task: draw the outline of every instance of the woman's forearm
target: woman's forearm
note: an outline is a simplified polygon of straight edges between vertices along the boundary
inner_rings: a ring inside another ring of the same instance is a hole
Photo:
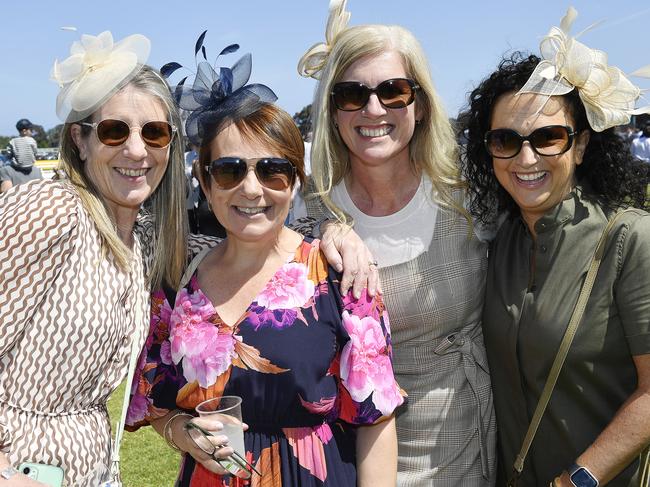
[[[358,480],[356,484],[360,487],[395,487],[397,478],[397,443],[395,421],[394,416],[387,420],[371,426],[360,426],[357,431],[356,447]]]
[[[586,467],[599,481],[600,485],[604,485],[618,475],[626,466],[630,464],[639,453],[650,441],[650,386],[649,374],[650,370],[650,354],[634,357],[639,375],[639,382],[636,390],[621,407],[612,420],[591,445],[575,460],[576,464]],[[568,478],[568,474],[564,471],[560,485],[571,485]]]

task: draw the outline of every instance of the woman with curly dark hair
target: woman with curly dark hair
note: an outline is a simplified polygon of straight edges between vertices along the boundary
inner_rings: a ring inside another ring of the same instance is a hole
[[[525,486],[617,486],[648,485],[639,458],[650,441],[650,229],[647,192],[648,168],[632,160],[629,150],[614,133],[614,127],[628,122],[639,92],[618,69],[607,66],[600,52],[591,50],[567,35],[576,11],[570,10],[560,28],[554,28],[542,42],[543,59],[518,53],[502,61],[498,68],[471,93],[469,108],[462,118],[467,141],[462,164],[472,197],[470,210],[480,223],[495,226],[502,221],[490,251],[483,324],[497,412],[500,486],[516,477]],[[543,391],[598,242],[608,222],[622,206],[638,208],[617,217],[606,241],[599,269],[581,321],[552,391],[527,455],[521,449]]]

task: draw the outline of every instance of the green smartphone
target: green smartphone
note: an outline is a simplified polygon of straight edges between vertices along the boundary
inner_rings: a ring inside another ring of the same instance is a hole
[[[18,471],[30,478],[38,481],[52,487],[61,487],[63,483],[63,478],[64,476],[63,469],[57,466],[37,463],[24,462],[18,467]]]

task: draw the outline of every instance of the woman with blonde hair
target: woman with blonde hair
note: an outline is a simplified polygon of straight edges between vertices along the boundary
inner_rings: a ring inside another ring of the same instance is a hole
[[[163,282],[178,283],[186,256],[182,142],[176,131],[181,123],[167,84],[158,72],[145,65],[151,43],[142,35],[132,35],[115,44],[109,31],[94,36],[86,35],[72,45],[71,56],[54,67],[52,75],[61,88],[57,101],[57,113],[64,122],[61,151],[63,180],[33,181],[11,189],[0,196],[0,273],[5,291],[0,296],[0,478],[2,485],[43,486],[15,469],[23,463],[42,464],[34,470],[60,472],[68,485],[95,487],[109,478],[111,439],[106,400],[125,377],[129,356],[143,345],[148,329],[149,289]],[[139,215],[146,199],[154,214],[149,232],[140,225]]]
[[[332,2],[325,43],[313,46],[299,62],[299,73],[319,79],[312,108],[314,131],[311,159],[315,195],[306,196],[307,213],[318,218],[332,211],[342,222],[351,223],[375,256],[391,322],[396,379],[409,395],[408,403],[397,414],[398,454],[398,485],[492,485],[495,471],[495,423],[489,375],[481,328],[481,317],[487,261],[486,244],[478,239],[463,205],[465,196],[457,162],[457,148],[453,131],[434,89],[422,48],[410,32],[400,26],[370,25],[347,27],[349,13],[345,11],[345,2]]]

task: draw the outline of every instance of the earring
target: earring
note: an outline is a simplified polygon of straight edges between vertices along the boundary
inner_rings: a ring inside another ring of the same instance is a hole
[[[207,204],[210,211],[212,212],[212,208],[211,203],[209,199],[207,199]]]

